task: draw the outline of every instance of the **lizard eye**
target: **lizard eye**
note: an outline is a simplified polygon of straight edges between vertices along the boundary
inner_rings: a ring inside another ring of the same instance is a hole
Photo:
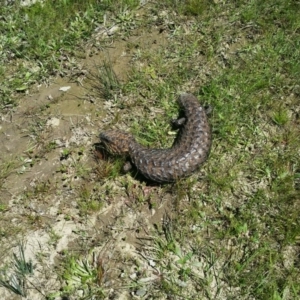
[[[100,136],[100,140],[103,142],[110,142],[110,138],[106,135],[103,133],[101,133]]]

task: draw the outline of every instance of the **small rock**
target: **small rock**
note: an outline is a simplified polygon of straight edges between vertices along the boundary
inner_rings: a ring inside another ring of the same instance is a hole
[[[156,265],[154,261],[153,260],[149,260],[149,265],[153,267]]]
[[[107,35],[110,36],[114,34],[115,32],[119,30],[119,27],[116,25],[112,26],[107,32]]]
[[[63,91],[64,92],[68,91],[71,87],[72,86],[67,86],[59,88],[59,91]]]
[[[54,118],[49,119],[46,124],[46,126],[51,126],[55,127],[59,126],[60,122],[61,121],[57,118],[53,117]]]
[[[147,290],[143,288],[139,289],[135,292],[136,297],[137,296],[142,297],[147,293]]]

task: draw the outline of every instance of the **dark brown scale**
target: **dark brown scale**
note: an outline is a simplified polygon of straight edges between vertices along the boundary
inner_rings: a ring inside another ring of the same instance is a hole
[[[100,134],[101,141],[106,147],[109,152],[116,154],[124,154],[129,155],[133,164],[137,167],[138,171],[143,174],[147,178],[157,182],[172,182],[189,175],[197,169],[208,157],[211,145],[211,131],[208,122],[205,110],[199,103],[197,98],[191,94],[183,93],[178,97],[178,102],[183,110],[185,119],[182,125],[172,147],[167,149],[149,149],[137,143],[132,135],[121,131],[111,130]],[[179,119],[177,124],[181,124],[183,119]]]

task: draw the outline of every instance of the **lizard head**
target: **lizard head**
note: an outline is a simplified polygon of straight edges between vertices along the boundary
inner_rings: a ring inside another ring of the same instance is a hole
[[[102,132],[100,135],[100,140],[102,144],[103,144],[105,148],[110,154],[121,155],[128,155],[130,143],[132,142],[133,138],[131,134],[122,131],[116,130],[107,130],[109,131]]]

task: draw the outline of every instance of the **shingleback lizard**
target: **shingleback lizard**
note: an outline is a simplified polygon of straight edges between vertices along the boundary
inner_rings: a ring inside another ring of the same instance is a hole
[[[147,178],[156,182],[173,182],[181,178],[189,175],[197,169],[207,158],[209,154],[212,140],[211,131],[207,118],[206,111],[199,103],[198,99],[191,94],[183,93],[178,98],[178,102],[184,114],[184,118],[173,121],[180,129],[172,147],[167,149],[151,149],[137,143],[134,137],[130,134],[126,132],[117,130],[109,130],[101,133],[100,138],[101,142],[109,153],[129,156],[132,163],[136,166],[137,170]]]

